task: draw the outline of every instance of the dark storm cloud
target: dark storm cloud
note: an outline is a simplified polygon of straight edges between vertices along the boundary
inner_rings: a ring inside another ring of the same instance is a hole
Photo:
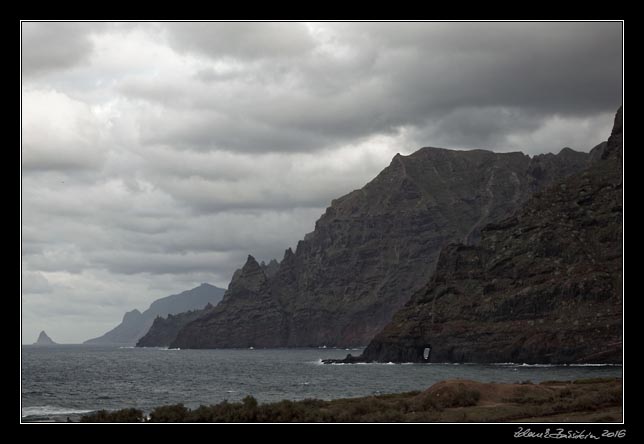
[[[413,128],[409,137],[414,140],[431,140],[435,145],[455,148],[477,148],[498,151],[521,151],[532,155],[548,152],[557,152],[565,146],[573,147],[577,150],[588,151],[600,141],[606,139],[612,127],[613,111],[603,112],[582,116],[543,115],[520,108],[492,107],[462,107],[436,119],[430,119],[423,125]]]
[[[525,24],[463,24],[451,27],[442,24],[442,32],[428,30],[425,38],[417,40],[416,46],[407,45],[399,51],[392,53],[387,63],[393,64],[397,61],[401,68],[394,71],[392,77],[395,94],[416,114],[423,116],[443,110],[448,112],[458,107],[491,106],[520,107],[533,112],[585,115],[617,106],[621,97],[621,51],[617,50],[621,41],[621,25],[614,23],[529,23]]]
[[[312,151],[375,134],[392,134],[402,127],[424,128],[451,114],[460,114],[460,144],[471,146],[473,141],[501,140],[501,135],[529,126],[536,127],[553,114],[575,117],[588,116],[618,107],[621,98],[621,23],[378,23],[329,24],[326,37],[317,36],[315,30],[296,23],[252,24],[195,23],[168,26],[171,44],[193,53],[205,55],[220,65],[220,69],[201,68],[188,81],[131,82],[122,85],[121,90],[125,95],[163,104],[169,109],[166,116],[150,116],[144,141],[194,149],[222,149],[252,152],[279,151]],[[492,115],[502,117],[500,123],[480,115],[489,108],[502,111]],[[237,60],[227,69],[227,57]],[[504,113],[511,113],[514,118],[503,118]]]
[[[618,108],[621,98],[621,25],[617,23],[445,23],[441,24],[368,24],[365,31],[382,51],[374,70],[385,86],[387,104],[376,104],[389,119],[390,125],[426,126],[426,122],[440,120],[453,113],[461,113],[459,132],[467,139],[492,139],[531,126],[539,126],[543,119],[554,114],[569,116],[585,116]],[[501,120],[480,116],[490,108],[500,111],[492,114]],[[482,113],[471,112],[478,108]],[[467,140],[469,147],[473,140]]]
[[[93,47],[88,32],[91,25],[80,23],[34,22],[23,22],[21,26],[22,50],[22,76],[30,76],[54,70],[69,68],[87,61]]]
[[[528,133],[538,130],[543,124],[543,117],[534,112],[527,111],[521,108],[497,107],[459,107],[442,115],[427,119],[416,126],[413,140],[429,140],[436,144],[453,148],[472,147],[495,150],[508,144],[506,138],[509,133],[508,129],[512,128],[512,133]]]

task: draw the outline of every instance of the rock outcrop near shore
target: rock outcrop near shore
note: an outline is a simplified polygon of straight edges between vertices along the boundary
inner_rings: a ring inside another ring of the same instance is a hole
[[[34,344],[35,345],[56,345],[56,342],[55,342],[48,336],[44,330],[42,331],[41,331],[37,340]]]
[[[514,362],[537,363],[622,363],[622,279],[623,269],[622,108],[616,115],[613,131],[597,162],[584,171],[559,182],[535,195],[514,215],[498,222],[486,225],[482,230],[482,240],[475,246],[461,243],[451,244],[442,250],[433,278],[427,286],[415,294],[368,346],[361,357],[352,357],[347,361],[416,362]]]

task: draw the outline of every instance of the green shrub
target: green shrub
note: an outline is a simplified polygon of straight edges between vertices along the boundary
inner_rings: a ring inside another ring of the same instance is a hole
[[[145,418],[142,411],[134,408],[121,409],[123,410],[113,411],[101,410],[85,415],[80,418],[80,422],[85,423],[117,423],[115,422],[129,423],[144,422]]]
[[[173,422],[183,422],[186,418],[188,413],[188,409],[182,404],[178,404],[172,405],[158,407],[153,410],[150,414],[149,422],[158,422],[162,423]]]
[[[463,387],[457,387],[454,391],[446,392],[442,398],[437,398],[438,404],[441,408],[464,407],[473,406],[477,404],[480,399],[481,395],[478,390],[470,389]]]
[[[207,406],[201,405],[196,409],[191,411],[187,414],[185,418],[185,422],[193,422],[197,423],[202,422],[213,422],[213,409]]]
[[[248,395],[242,401],[243,404],[246,409],[253,409],[257,407],[258,403],[256,399],[252,396]]]
[[[462,390],[464,391],[459,391],[457,395],[451,405],[451,407],[464,407],[473,406],[477,404],[481,397],[481,393],[477,390]]]

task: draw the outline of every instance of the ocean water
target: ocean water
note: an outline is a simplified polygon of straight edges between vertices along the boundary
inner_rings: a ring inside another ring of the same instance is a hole
[[[126,348],[80,345],[47,346],[22,346],[21,391],[21,414],[24,421],[58,420],[101,409],[138,408],[148,412],[158,405],[181,403],[192,408],[224,401],[238,401],[250,394],[260,402],[272,402],[284,399],[297,400],[309,398],[328,399],[364,396],[426,389],[435,383],[446,379],[461,378],[487,382],[511,382],[555,380],[568,380],[591,377],[615,377],[623,375],[621,366],[530,366],[510,363],[491,365],[465,364],[379,364],[323,365],[321,359],[342,358],[348,353],[359,355],[362,349],[283,349],[179,350],[151,348]]]

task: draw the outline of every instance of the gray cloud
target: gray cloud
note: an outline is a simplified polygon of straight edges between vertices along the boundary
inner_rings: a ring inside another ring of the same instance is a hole
[[[155,299],[208,282],[224,287],[249,253],[264,261],[279,258],[310,230],[331,200],[364,185],[388,164],[395,153],[409,154],[422,146],[523,151],[530,154],[557,152],[564,146],[586,151],[608,136],[614,112],[621,102],[622,23],[62,23],[23,23],[22,162],[22,197],[23,335],[28,343],[44,328],[59,342],[78,342],[103,333],[119,322],[125,310],[144,309]]]
[[[600,140],[605,140],[610,133],[612,126],[613,112],[602,113],[586,116],[567,116],[558,114],[542,115],[519,108],[489,107],[464,107],[435,119],[429,119],[425,124],[413,128],[409,137],[415,140],[431,140],[435,146],[445,146],[455,148],[477,148],[498,151],[523,151],[532,154],[538,154],[546,152],[555,152],[567,145],[581,151],[589,151]]]
[[[305,26],[300,23],[294,23],[287,26],[277,23],[229,23],[168,23],[166,27],[170,45],[180,51],[193,51],[215,58],[228,57],[238,59],[247,59],[285,57],[295,57],[304,54],[313,49],[313,42]]]
[[[22,167],[24,171],[41,171],[52,170],[57,171],[95,169],[100,167],[104,159],[102,127],[100,122],[87,104],[73,99],[54,90],[42,91],[28,91],[23,91],[22,102]]]
[[[22,291],[25,293],[30,293],[34,294],[39,293],[49,293],[53,290],[48,281],[41,273],[37,272],[24,272],[22,275]]]
[[[35,22],[23,22],[21,26],[22,52],[22,76],[31,76],[45,73],[49,71],[69,68],[87,61],[93,48],[88,32],[90,28],[89,24],[77,23]]]

